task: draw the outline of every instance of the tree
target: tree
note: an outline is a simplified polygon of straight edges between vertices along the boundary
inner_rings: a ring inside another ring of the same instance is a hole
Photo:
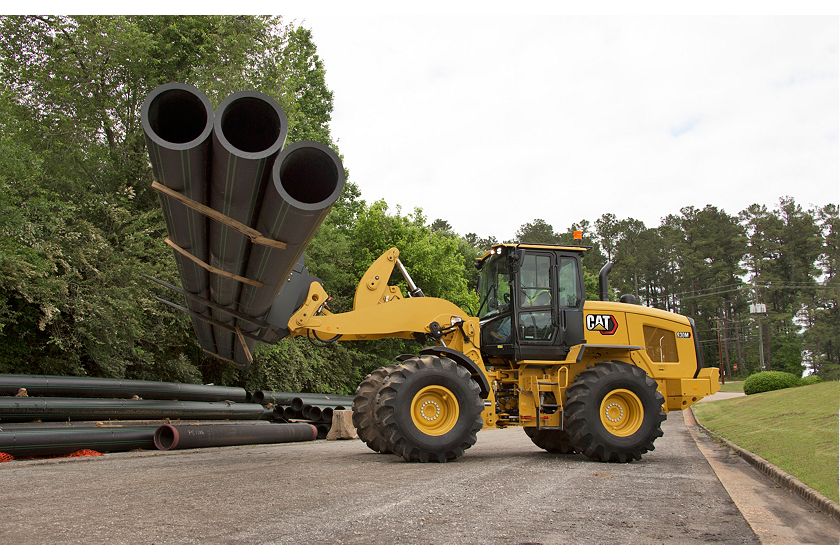
[[[840,263],[840,221],[837,204],[828,204],[819,209],[817,215],[821,230],[821,236],[824,241],[818,263],[823,280],[815,287],[813,297],[805,299],[801,315],[807,327],[803,340],[803,346],[810,366],[814,372],[827,379],[840,379],[840,329],[836,326],[840,324],[840,279],[837,274]]]
[[[283,88],[282,102],[299,137],[328,141],[332,95],[324,84],[323,68],[307,30],[282,25],[278,18],[244,16],[230,17],[119,16],[115,17],[0,17],[0,73],[4,85],[0,95],[0,198],[4,232],[0,250],[0,369],[220,382],[247,381],[247,374],[203,357],[196,345],[187,316],[171,312],[154,300],[144,273],[178,284],[172,253],[159,241],[166,235],[157,199],[146,187],[151,178],[140,122],[140,105],[151,88],[169,81],[190,82],[206,92],[216,104],[234,89]]]
[[[555,231],[553,227],[542,219],[538,218],[521,226],[516,233],[516,241],[520,243],[547,244],[558,244],[560,241],[560,236]]]
[[[606,259],[613,262],[613,258],[619,238],[621,230],[620,224],[615,215],[611,213],[606,213],[595,221],[595,229],[596,237],[600,245],[606,253]]]

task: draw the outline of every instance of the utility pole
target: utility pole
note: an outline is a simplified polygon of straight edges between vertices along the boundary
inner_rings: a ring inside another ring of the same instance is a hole
[[[723,366],[723,362],[721,340],[721,329],[720,318],[716,316],[717,329],[716,327],[717,338],[717,342],[719,358],[719,370],[721,371],[722,383],[725,384],[726,376],[726,372]]]
[[[723,353],[726,376],[731,378],[731,360],[729,347],[730,335],[730,331],[727,317],[726,308],[729,302],[725,300],[721,309],[722,336],[723,346]]]
[[[766,305],[762,303],[752,303],[750,306],[750,313],[757,316],[759,331],[759,353],[760,367],[762,371],[766,370],[764,355],[764,344],[763,327],[762,316],[766,314]]]

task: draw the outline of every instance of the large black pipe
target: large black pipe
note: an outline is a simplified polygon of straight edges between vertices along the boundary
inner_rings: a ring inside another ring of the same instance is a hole
[[[154,442],[157,449],[164,450],[241,445],[280,443],[315,440],[317,434],[317,428],[308,424],[269,424],[258,426],[215,425],[205,426],[179,426],[165,425],[158,428],[154,435]]]
[[[335,152],[328,147],[317,142],[303,141],[288,146],[277,157],[271,170],[271,182],[264,195],[255,227],[265,236],[285,242],[287,246],[283,250],[264,246],[255,246],[249,256],[245,275],[264,284],[261,288],[244,285],[239,300],[239,312],[261,319],[269,312],[276,296],[300,299],[300,293],[289,294],[281,293],[289,279],[293,269],[299,263],[304,251],[342,192],[345,181],[343,165]],[[260,330],[258,326],[240,321],[241,330],[254,333]],[[237,361],[245,360],[241,348],[237,353]]]
[[[253,393],[252,400],[253,402],[263,404],[273,403],[276,405],[280,405],[287,406],[291,404],[292,399],[300,395],[300,393],[281,392],[262,390],[258,390]]]
[[[153,437],[159,426],[140,426],[136,427],[103,428],[95,427],[73,427],[30,429],[15,431],[0,431],[0,451],[19,457],[27,457],[51,455],[61,455],[84,449],[90,449],[101,452],[127,451],[137,449],[154,449]]]
[[[163,424],[184,425],[230,424],[234,423],[238,425],[262,425],[269,422],[265,420],[203,420],[156,419],[152,420],[109,420],[62,422],[43,422],[39,421],[8,423],[0,423],[0,432],[13,432],[29,430],[61,429],[66,428],[98,428],[152,427],[156,428]]]
[[[28,395],[32,397],[79,397],[102,398],[131,398],[135,396],[145,399],[193,401],[209,402],[220,401],[247,402],[246,389],[234,387],[134,380],[87,377],[35,375],[0,374],[0,395],[15,395],[20,388],[26,388]]]
[[[155,419],[238,419],[245,420],[269,419],[272,413],[258,404],[253,404],[222,402],[203,402],[144,400],[102,399],[33,398],[0,397],[0,422],[22,422],[36,420],[49,421]]]
[[[231,94],[218,107],[215,116],[213,135],[213,150],[210,198],[211,207],[240,222],[250,226],[255,221],[259,205],[268,182],[274,160],[284,143],[287,132],[287,117],[274,99],[261,93],[249,91]],[[245,236],[215,221],[209,223],[209,249],[211,265],[237,275],[246,276],[246,266],[251,245]],[[210,300],[226,307],[236,307],[242,285],[238,282],[215,274],[210,283]],[[226,329],[213,326],[217,354],[228,359],[234,359],[235,335]],[[235,320],[222,311],[212,310],[214,319],[234,326]],[[246,363],[244,356],[239,363]]]
[[[155,88],[145,99],[141,108],[141,120],[155,180],[176,191],[200,203],[207,203],[207,194],[210,141],[213,119],[212,107],[206,96],[193,86],[181,83],[169,83]],[[208,255],[206,218],[170,197],[160,194],[159,196],[169,236],[172,241],[201,260],[206,261]],[[185,291],[204,299],[208,297],[208,273],[190,260],[173,250]],[[211,351],[215,349],[212,326],[192,316],[193,327],[201,346]],[[190,309],[200,314],[208,313],[207,307],[188,299],[187,303]]]

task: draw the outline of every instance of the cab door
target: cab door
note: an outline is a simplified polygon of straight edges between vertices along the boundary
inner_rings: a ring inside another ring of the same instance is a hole
[[[553,251],[523,250],[519,257],[519,269],[516,278],[514,295],[515,301],[515,322],[517,337],[517,359],[561,359],[564,355],[558,342],[559,327],[555,293],[556,289],[555,268],[556,263]]]
[[[556,272],[555,276],[556,284],[557,318],[559,332],[558,344],[565,348],[564,352],[567,353],[570,347],[584,342],[583,309],[585,294],[579,256],[573,253],[566,253],[558,252],[556,256]]]

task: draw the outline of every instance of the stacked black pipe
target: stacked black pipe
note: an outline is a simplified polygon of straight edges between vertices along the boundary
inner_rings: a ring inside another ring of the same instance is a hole
[[[318,393],[298,393],[263,391],[256,391],[253,396],[253,401],[268,405],[273,405],[274,422],[291,423],[309,422],[318,429],[318,439],[324,439],[331,426],[334,411],[352,409],[353,396]]]
[[[190,85],[171,83],[153,90],[143,105],[143,124],[156,181],[258,231],[267,238],[288,244],[285,249],[253,244],[247,237],[217,220],[206,219],[163,194],[161,199],[170,239],[199,260],[225,272],[261,283],[259,287],[214,272],[208,273],[176,251],[184,290],[212,302],[212,309],[196,301],[187,301],[201,348],[242,365],[247,364],[246,351],[232,330],[237,326],[246,336],[248,350],[252,349],[256,338],[272,341],[287,334],[285,324],[306,293],[311,279],[302,263],[303,252],[343,189],[345,177],[340,160],[330,148],[314,142],[299,142],[282,149],[287,132],[287,118],[275,100],[259,92],[237,92],[227,97],[212,115],[203,95]],[[233,317],[226,309],[260,322],[270,315],[277,329],[269,333],[258,324]]]
[[[78,377],[0,374],[0,452],[25,457],[62,454],[81,449],[92,449],[103,452],[154,448],[154,435],[160,426],[174,422],[200,420],[199,424],[191,423],[184,430],[190,433],[198,433],[198,425],[204,435],[199,446],[218,445],[238,445],[265,442],[299,441],[316,434],[311,427],[292,429],[270,426],[275,412],[259,403],[247,402],[251,396],[242,388],[131,380]],[[185,439],[179,447],[191,447],[190,439]],[[203,426],[209,420],[211,427]]]

